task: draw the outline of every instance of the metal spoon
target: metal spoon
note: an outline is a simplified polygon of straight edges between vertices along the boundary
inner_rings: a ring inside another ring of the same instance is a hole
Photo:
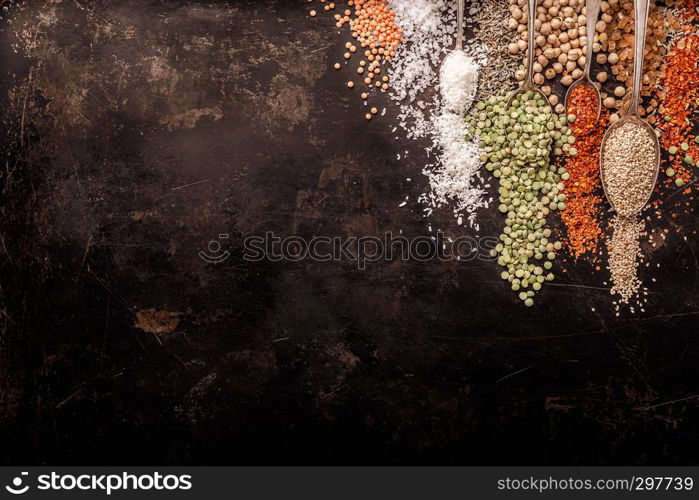
[[[649,0],[635,0],[635,45],[633,70],[634,74],[633,90],[632,97],[627,114],[609,127],[604,136],[602,141],[600,157],[600,174],[604,193],[611,206],[619,215],[626,216],[637,214],[643,209],[650,199],[657,181],[660,168],[660,145],[654,129],[644,120],[639,116],[639,104],[642,85],[642,76],[649,5]],[[622,213],[614,207],[613,203],[609,196],[605,179],[604,161],[607,141],[612,131],[629,122],[634,123],[644,128],[653,141],[656,166],[653,181],[650,185],[643,203],[626,213]]]
[[[528,29],[528,59],[526,79],[521,87],[512,93],[507,102],[507,107],[509,107],[514,99],[518,94],[522,94],[528,91],[532,91],[540,94],[548,106],[551,107],[547,97],[536,86],[533,80],[533,71],[535,48],[535,25],[537,4],[536,0],[527,0],[528,4],[527,31]]]
[[[464,27],[463,29],[464,21],[464,6],[465,0],[457,0],[457,22],[456,45],[455,50],[459,51],[463,50],[463,43]]]
[[[587,21],[586,32],[586,37],[587,41],[586,48],[586,63],[582,77],[577,80],[569,87],[565,97],[565,106],[567,111],[569,98],[573,89],[580,85],[585,85],[592,88],[596,94],[598,105],[597,116],[596,114],[595,122],[600,118],[602,105],[600,91],[591,79],[590,74],[593,52],[593,47],[594,37],[596,29],[596,25],[600,9],[601,0],[587,0],[585,5]]]

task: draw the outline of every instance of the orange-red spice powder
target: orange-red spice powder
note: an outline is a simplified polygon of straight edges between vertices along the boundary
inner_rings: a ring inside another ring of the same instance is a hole
[[[595,253],[602,237],[601,214],[603,201],[599,194],[601,183],[599,172],[599,151],[608,119],[605,112],[597,121],[598,101],[595,91],[585,85],[578,85],[572,90],[568,100],[568,113],[576,116],[575,120],[569,125],[576,139],[577,154],[565,156],[564,165],[569,175],[563,191],[566,197],[566,206],[561,215],[568,234],[562,238],[563,243],[576,260],[587,253]]]
[[[672,167],[675,171],[675,177],[670,179],[665,178],[665,183],[671,182],[677,178],[681,178],[685,183],[690,181],[693,175],[694,165],[688,165],[683,162],[688,155],[696,162],[699,161],[699,145],[694,140],[692,133],[693,124],[692,117],[698,106],[699,94],[699,36],[691,34],[679,38],[675,40],[667,57],[665,74],[660,83],[660,90],[658,91],[660,119],[658,127],[661,131],[660,142],[663,150],[667,151],[672,147],[677,148],[677,152],[669,155],[668,159],[665,163],[665,168]],[[681,148],[682,143],[687,143],[690,148],[686,151]]]

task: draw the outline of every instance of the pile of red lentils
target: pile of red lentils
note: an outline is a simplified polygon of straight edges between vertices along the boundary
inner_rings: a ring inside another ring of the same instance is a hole
[[[372,89],[384,92],[389,89],[389,77],[382,74],[382,64],[389,62],[396,55],[396,50],[402,40],[401,30],[395,22],[395,14],[389,9],[387,0],[348,0],[347,7],[354,7],[354,12],[348,8],[341,13],[334,14],[335,26],[341,29],[345,24],[349,24],[352,35],[357,43],[347,42],[345,46],[347,50],[344,54],[344,64],[338,62],[334,63],[334,68],[339,71],[348,66],[352,57],[359,52],[360,58],[356,70],[358,81],[357,86],[351,77],[346,84],[348,88],[352,89],[363,83],[366,87],[359,96],[366,102]],[[323,5],[323,10],[331,12],[336,10],[336,3],[323,0],[315,0],[319,3]],[[379,112],[375,106],[364,116],[368,121]],[[317,16],[317,11],[313,9],[308,13],[312,17]],[[308,0],[312,4],[314,0]]]

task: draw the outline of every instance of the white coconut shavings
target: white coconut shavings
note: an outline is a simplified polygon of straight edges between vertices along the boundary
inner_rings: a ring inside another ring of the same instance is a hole
[[[398,121],[400,126],[405,130],[408,138],[416,138],[428,136],[430,132],[429,114],[438,103],[439,98],[433,91],[437,81],[437,69],[443,57],[454,44],[454,36],[456,25],[456,3],[452,1],[438,0],[389,0],[388,5],[395,14],[395,22],[402,28],[403,42],[399,46],[388,73],[391,83],[390,98],[399,103]]]
[[[443,107],[453,113],[463,114],[470,108],[476,93],[478,82],[478,64],[462,50],[455,50],[444,58],[440,71],[440,88],[442,99]]]
[[[423,215],[428,218],[436,208],[451,205],[458,224],[462,225],[465,219],[477,231],[476,210],[487,207],[491,200],[485,199],[487,186],[480,175],[480,150],[477,144],[465,141],[466,127],[463,115],[472,103],[478,85],[478,69],[486,63],[483,47],[472,43],[467,45],[464,51],[454,52],[456,25],[456,2],[444,0],[389,0],[389,6],[396,14],[396,22],[402,29],[404,41],[399,47],[389,70],[391,84],[390,97],[398,103],[398,123],[409,139],[430,138],[433,145],[425,147],[426,156],[433,160],[423,168],[423,174],[428,178],[430,190],[419,197],[419,201],[425,204]]]
[[[476,219],[476,210],[488,207],[489,203],[485,189],[489,187],[481,176],[481,165],[480,156],[482,152],[474,141],[467,142],[463,139],[467,132],[465,122],[461,115],[445,111],[436,116],[433,122],[434,126],[433,137],[440,150],[436,156],[438,160],[436,164],[426,166],[422,173],[428,177],[430,191],[421,195],[420,200],[427,205],[428,210],[425,214],[430,216],[434,209],[451,204],[458,224],[463,225],[464,217],[475,230],[479,229]]]

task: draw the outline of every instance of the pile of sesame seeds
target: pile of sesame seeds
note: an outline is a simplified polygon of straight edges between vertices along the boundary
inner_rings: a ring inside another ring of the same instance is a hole
[[[646,203],[652,191],[657,176],[658,160],[656,153],[654,139],[649,134],[646,128],[636,122],[630,121],[612,129],[609,133],[602,156],[602,173],[608,199],[618,213],[624,215],[630,215],[638,213]]]
[[[620,296],[620,302],[628,304],[634,297],[638,297],[641,290],[641,283],[636,272],[642,257],[639,240],[644,232],[644,224],[636,214],[642,210],[650,195],[657,177],[658,161],[655,148],[655,139],[651,137],[647,129],[633,120],[611,129],[602,154],[602,172],[608,199],[618,214],[612,221],[613,232],[609,244],[609,260],[608,265],[612,282],[612,294]]]
[[[647,291],[642,287],[642,283],[638,276],[638,268],[643,261],[643,257],[640,246],[640,241],[645,232],[645,223],[635,215],[629,216],[616,215],[612,221],[613,232],[609,242],[609,250],[608,267],[611,277],[611,293],[619,297],[616,307],[618,312],[620,304],[628,304],[633,301],[639,303],[642,311],[646,298]]]

